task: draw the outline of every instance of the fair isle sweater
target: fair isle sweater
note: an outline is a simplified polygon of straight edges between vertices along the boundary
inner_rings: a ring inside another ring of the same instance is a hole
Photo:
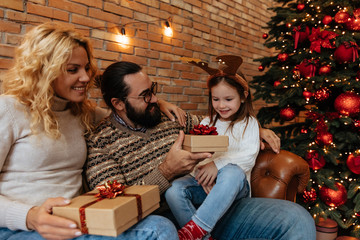
[[[40,130],[38,134],[34,135],[30,128],[30,116],[28,112],[27,107],[21,104],[12,96],[0,95],[0,196],[0,227],[5,227],[14,230],[27,230],[26,223],[26,216],[31,207],[41,205],[47,198],[58,197],[64,197],[70,199],[78,195],[82,184],[82,168],[86,158],[86,143],[83,135],[84,129],[80,123],[80,119],[71,114],[70,110],[66,108],[68,101],[56,98],[52,107],[58,122],[61,136],[58,140],[50,137]]]
[[[92,134],[86,137],[88,152],[88,158],[85,166],[86,172],[86,176],[90,189],[94,189],[97,185],[102,184],[109,180],[116,180],[121,183],[128,185],[158,185],[162,194],[171,185],[158,169],[159,164],[163,162],[171,147],[177,138],[180,130],[182,130],[186,133],[201,121],[198,117],[188,114],[187,116],[187,123],[185,128],[181,127],[177,122],[173,122],[166,117],[162,115],[162,122],[155,127],[147,129],[145,133],[138,131],[133,131],[122,125],[117,122],[112,115],[102,121],[92,133]]]

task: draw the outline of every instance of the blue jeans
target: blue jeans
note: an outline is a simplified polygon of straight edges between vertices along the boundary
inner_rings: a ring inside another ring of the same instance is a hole
[[[219,170],[217,176],[216,183],[208,195],[205,192],[192,175],[187,175],[181,178],[174,180],[171,187],[165,193],[166,200],[170,208],[178,223],[181,227],[191,220],[206,231],[211,232],[217,222],[228,210],[235,200],[249,196],[249,185],[246,179],[245,173],[239,166],[232,164],[228,164]]]
[[[260,240],[315,240],[316,238],[315,222],[309,213],[301,206],[291,201],[267,198],[243,198],[234,202],[234,203],[227,213],[224,216],[217,224],[211,234],[216,240],[227,240],[231,239],[242,240],[248,240],[253,239]]]
[[[178,236],[177,231],[174,225],[169,220],[165,218],[160,216],[150,215],[123,233],[116,237],[112,237],[93,235],[83,235],[74,239],[79,240],[132,240],[136,239],[141,240],[178,240]],[[13,231],[6,228],[0,228],[0,239],[3,240],[7,239],[10,240],[44,240],[37,232],[33,231]]]

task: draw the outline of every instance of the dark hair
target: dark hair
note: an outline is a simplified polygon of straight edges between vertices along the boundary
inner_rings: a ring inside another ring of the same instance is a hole
[[[106,68],[102,76],[100,83],[101,91],[105,102],[110,108],[114,110],[114,108],[111,102],[111,98],[118,98],[124,101],[128,95],[129,91],[129,87],[124,81],[124,77],[127,75],[137,73],[142,70],[141,66],[131,62],[121,61],[112,64]]]
[[[244,119],[246,119],[246,127],[250,116],[256,117],[252,105],[252,98],[249,90],[248,92],[248,96],[245,98],[243,86],[234,78],[230,76],[222,76],[214,77],[210,76],[208,80],[207,84],[209,91],[209,103],[208,112],[210,119],[210,124],[215,125],[219,118],[219,114],[214,110],[212,103],[212,96],[211,89],[220,83],[225,82],[231,86],[235,88],[241,99],[244,100],[237,112],[233,116],[230,123],[229,128],[231,130],[235,123]]]

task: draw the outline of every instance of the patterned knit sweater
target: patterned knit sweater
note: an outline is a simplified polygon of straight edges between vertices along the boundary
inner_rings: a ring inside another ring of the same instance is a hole
[[[86,137],[88,149],[88,159],[85,168],[86,176],[90,189],[94,189],[97,185],[102,184],[109,180],[116,180],[121,183],[128,185],[158,185],[162,194],[171,184],[161,173],[158,168],[159,164],[163,162],[171,147],[177,138],[180,130],[182,130],[186,133],[202,120],[198,117],[188,114],[185,128],[181,127],[177,122],[173,122],[163,115],[162,120],[156,127],[147,129],[145,133],[131,130],[118,123],[112,115],[104,119],[90,135]]]

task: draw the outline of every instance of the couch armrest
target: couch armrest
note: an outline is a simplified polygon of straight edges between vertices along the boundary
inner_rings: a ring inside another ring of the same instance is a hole
[[[256,163],[252,171],[251,180],[252,197],[261,197],[283,199],[295,201],[297,192],[302,192],[308,183],[310,176],[309,167],[307,162],[299,156],[288,151],[282,150],[277,154],[270,150],[262,150],[257,157]]]

